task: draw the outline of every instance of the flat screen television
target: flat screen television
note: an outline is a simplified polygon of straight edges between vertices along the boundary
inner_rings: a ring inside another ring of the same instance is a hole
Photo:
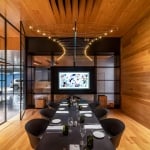
[[[96,83],[95,76],[96,78],[95,68],[93,67],[87,67],[83,66],[85,67],[52,67],[51,70],[51,92],[55,94],[92,94],[96,93]]]

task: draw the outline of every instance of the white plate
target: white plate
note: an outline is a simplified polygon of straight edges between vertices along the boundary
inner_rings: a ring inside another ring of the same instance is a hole
[[[84,114],[85,117],[92,117],[92,114]]]
[[[59,119],[54,119],[50,122],[55,123],[60,123],[62,121]]]
[[[99,138],[104,138],[105,135],[103,131],[94,131],[93,134],[94,137]]]
[[[65,110],[65,108],[57,108],[60,110]]]

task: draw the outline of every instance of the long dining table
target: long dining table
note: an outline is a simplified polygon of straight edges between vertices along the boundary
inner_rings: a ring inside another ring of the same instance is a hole
[[[116,150],[108,137],[108,136],[104,131],[98,120],[94,114],[91,110],[88,104],[88,102],[80,100],[78,103],[73,104],[73,106],[68,107],[68,103],[64,99],[60,104],[55,114],[45,132],[36,149],[37,150],[82,150],[86,150],[87,140],[87,136],[92,134],[93,138],[93,146],[92,150]],[[64,125],[68,125],[68,120],[69,116],[73,118],[73,126],[70,127],[69,132],[67,136],[63,134],[63,127]],[[85,144],[81,146],[81,141],[80,128],[81,124],[86,131],[86,134],[84,138],[83,137],[84,143]],[[93,136],[93,131],[99,131],[104,132],[104,136],[99,138]],[[79,116],[80,116],[83,115],[84,117],[84,123],[79,123]],[[81,106],[82,110],[78,110],[79,106]]]

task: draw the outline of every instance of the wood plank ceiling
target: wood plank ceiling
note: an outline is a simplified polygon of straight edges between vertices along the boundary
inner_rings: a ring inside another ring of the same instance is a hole
[[[19,28],[19,21],[22,20],[24,25],[27,36],[38,36],[37,32],[34,32],[29,29],[29,25],[33,25],[33,29],[39,29],[53,37],[74,37],[72,27],[73,29],[75,20],[77,21],[77,33],[78,37],[96,37],[105,32],[113,28],[116,29],[117,27],[117,31],[110,34],[107,36],[119,37],[123,36],[127,32],[142,18],[147,14],[150,13],[150,0],[0,0],[0,13],[2,14],[15,25]]]
[[[22,20],[25,30],[27,36],[35,36],[33,37],[42,36],[44,32],[48,38],[48,36],[58,39],[65,44],[67,43],[68,47],[71,45],[73,48],[73,42],[68,45],[71,37],[73,40],[74,34],[73,28],[75,25],[75,20],[77,25],[77,37],[85,39],[84,40],[101,36],[116,37],[121,37],[127,33],[136,24],[143,18],[147,16],[150,12],[150,0],[0,0],[0,13],[8,19],[13,24],[19,28],[19,21]],[[81,39],[81,50],[88,42],[84,43]],[[32,29],[29,29],[29,26],[32,26]],[[39,28],[40,32],[36,32]],[[114,32],[110,32],[113,28]]]

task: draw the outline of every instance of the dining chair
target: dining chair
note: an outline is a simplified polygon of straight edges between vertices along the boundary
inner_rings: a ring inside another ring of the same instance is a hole
[[[44,119],[51,120],[51,119],[54,115],[55,113],[55,109],[51,108],[44,108],[39,111],[41,115]]]
[[[30,143],[33,149],[35,149],[39,142],[42,137],[42,136],[46,129],[49,123],[49,121],[45,119],[33,119],[29,121],[25,124],[25,129],[27,133]]]
[[[54,101],[51,101],[47,102],[48,109],[49,108],[57,109],[59,107],[59,103],[53,102]]]
[[[100,120],[100,124],[101,124],[104,130],[109,137],[111,141],[115,148],[117,148],[120,142],[123,132],[125,129],[125,125],[121,120],[114,118],[108,118],[106,119]]]
[[[94,111],[99,105],[99,103],[97,102],[91,102],[93,103],[89,103],[89,105],[92,111]]]
[[[93,110],[93,111],[98,120],[101,120],[106,118],[108,113],[108,110],[105,108],[98,107]]]

